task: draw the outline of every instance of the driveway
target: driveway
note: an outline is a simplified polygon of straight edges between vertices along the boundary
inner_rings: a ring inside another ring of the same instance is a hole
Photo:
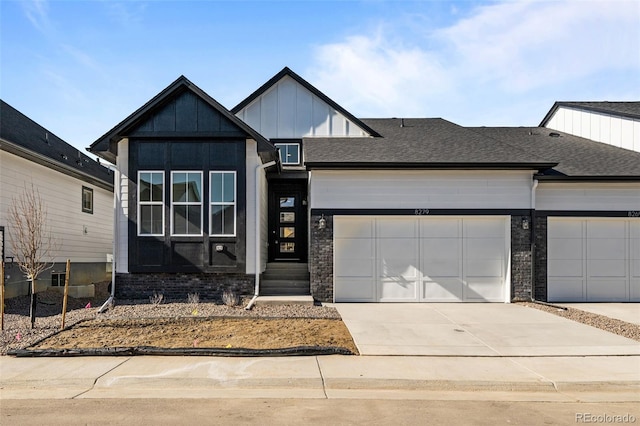
[[[634,324],[640,324],[640,303],[561,303],[560,305],[577,309],[617,319]]]
[[[335,305],[362,355],[419,355],[442,356],[585,356],[608,355],[640,355],[640,342],[532,308],[516,304],[426,303],[422,304],[402,303],[340,303]]]

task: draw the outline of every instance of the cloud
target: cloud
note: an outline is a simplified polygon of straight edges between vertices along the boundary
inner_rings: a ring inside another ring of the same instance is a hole
[[[49,5],[47,0],[31,0],[20,2],[24,12],[28,19],[37,30],[46,34],[51,30],[52,26],[49,16]]]
[[[640,65],[640,5],[635,1],[563,1],[508,2],[493,3],[473,9],[450,11],[449,25],[418,29],[399,20],[380,23],[369,33],[353,34],[341,41],[319,46],[315,49],[312,64],[308,70],[309,80],[328,95],[358,116],[442,116],[454,120],[482,116],[493,103],[501,111],[532,105],[542,92],[566,96],[566,87],[582,83],[596,84],[602,99],[618,95],[626,90],[640,97],[640,77]],[[514,113],[512,118],[503,118],[508,123],[522,119],[522,113]],[[627,78],[616,81],[611,77],[615,75]],[[423,22],[437,22],[426,17]]]

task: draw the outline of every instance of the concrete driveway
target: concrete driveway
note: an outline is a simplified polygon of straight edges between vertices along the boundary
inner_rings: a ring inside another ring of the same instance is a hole
[[[617,319],[634,324],[640,324],[640,303],[561,303],[560,305],[577,309]]]
[[[640,355],[640,342],[532,308],[516,304],[426,303],[422,304],[402,303],[352,303],[335,304],[362,355],[419,355],[442,356],[586,356],[609,355]]]

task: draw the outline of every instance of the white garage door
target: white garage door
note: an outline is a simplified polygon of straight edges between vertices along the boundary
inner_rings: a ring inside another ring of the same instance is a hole
[[[602,302],[640,301],[640,219],[614,218],[548,218],[548,297],[549,301]]]
[[[509,217],[386,217],[336,216],[334,220],[334,293],[336,302],[504,302],[509,300],[507,276],[509,245]]]

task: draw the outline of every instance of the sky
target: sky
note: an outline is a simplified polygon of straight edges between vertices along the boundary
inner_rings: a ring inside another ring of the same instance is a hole
[[[431,1],[375,0],[218,1],[0,0],[0,98],[81,151],[182,75],[230,110],[283,68],[287,66],[358,118],[397,117],[440,117],[464,126],[537,126],[556,101],[640,101],[640,0]]]

